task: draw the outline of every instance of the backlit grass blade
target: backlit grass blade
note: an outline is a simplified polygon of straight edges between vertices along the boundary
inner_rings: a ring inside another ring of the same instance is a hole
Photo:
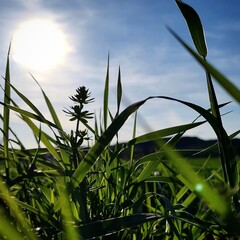
[[[207,70],[205,70],[206,74],[207,83],[210,103],[211,107],[212,114],[216,117],[218,128],[217,136],[218,140],[220,155],[222,163],[222,167],[225,168],[224,173],[225,180],[226,184],[229,180],[231,187],[235,187],[238,182],[233,173],[233,178],[230,169],[228,169],[228,162],[232,163],[233,165],[231,168],[232,171],[236,166],[236,162],[234,154],[229,150],[230,146],[231,148],[229,139],[227,139],[225,133],[224,135],[225,130],[224,130],[219,109],[217,99],[213,85],[212,81],[211,76]],[[190,32],[196,48],[205,61],[206,59],[207,51],[204,52],[200,49],[206,49],[205,39],[202,26],[201,21],[197,13],[189,6],[181,1],[176,1],[184,17],[187,22],[188,26]]]
[[[124,146],[125,147],[140,143],[157,140],[160,138],[169,136],[181,132],[186,131],[199,126],[205,123],[205,121],[201,121],[201,122],[187,124],[181,125],[176,126],[163,129],[148,133],[134,138],[122,146]]]
[[[7,108],[16,112],[20,114],[20,115],[24,115],[25,116],[46,124],[49,126],[53,127],[57,129],[59,128],[55,125],[55,124],[50,121],[46,119],[42,116],[40,116],[36,114],[32,113],[28,111],[15,106],[11,106],[6,104],[2,102],[0,102],[0,104]]]
[[[193,8],[182,1],[178,0],[176,0],[176,2],[184,17],[188,26],[192,39],[196,48],[198,52],[201,56],[206,57],[207,55],[207,48],[204,33],[203,27],[202,26],[201,21],[197,13]]]
[[[121,74],[120,65],[119,68],[118,74],[117,89],[117,109],[116,116],[119,114],[120,110],[121,101],[122,97],[122,89],[121,78]]]
[[[240,103],[240,90],[226,77],[212,65],[206,60],[205,60],[198,54],[189,46],[170,28],[168,26],[168,29],[173,35],[184,47],[194,58],[199,64],[211,74],[214,78],[228,93],[230,95],[239,103]]]
[[[37,107],[23,94],[18,90],[11,84],[10,85],[11,87],[18,96],[32,109],[39,117],[44,118],[44,117]]]
[[[3,133],[4,131],[3,138],[4,152],[5,170],[7,180],[9,177],[9,162],[8,164],[9,158],[9,148],[8,150],[9,144],[9,125],[10,111],[8,107],[6,105],[10,104],[11,93],[10,84],[9,86],[10,80],[10,66],[9,59],[10,55],[11,43],[8,50],[6,67],[5,74],[5,79],[4,94],[4,98],[3,117]]]
[[[67,142],[66,137],[62,127],[61,123],[55,110],[50,100],[38,82],[34,77],[35,76],[31,75],[34,80],[38,85],[39,86],[44,97],[44,99],[47,105],[49,111],[52,117],[54,124],[58,127],[58,131],[61,137],[61,140],[64,141],[64,145],[65,143],[68,147],[68,140]],[[64,149],[59,146],[58,145],[60,153],[62,157],[64,163],[69,163],[69,159],[68,155]]]
[[[41,135],[41,142],[45,145],[48,150],[54,157],[56,159],[59,161],[60,161],[61,159],[61,158],[58,153],[56,149],[51,143],[49,140],[49,136],[42,132]],[[41,129],[36,126],[29,118],[24,115],[21,115],[22,118],[28,125],[33,132],[36,137],[39,136]],[[63,168],[64,168],[60,163],[58,164]]]
[[[20,140],[16,134],[9,125],[9,132],[15,137],[18,147],[19,145],[21,149],[25,149],[24,145],[23,144]],[[0,113],[0,118],[2,121],[3,123],[3,117]],[[4,135],[3,129],[1,129],[1,130]]]
[[[222,163],[222,167],[224,174],[225,182],[229,183],[232,188],[238,189],[238,172],[237,163],[230,140],[225,131],[221,123],[220,116],[217,116],[216,126],[214,131],[215,131],[218,138],[219,148]],[[240,93],[239,89],[234,86],[231,82],[212,66],[204,59],[200,56],[185,43],[173,30],[169,28],[169,30],[175,37],[196,60],[203,66],[207,73],[208,80],[208,84],[212,82],[209,80],[210,74],[223,86],[232,97],[240,103]],[[209,91],[211,101],[214,101],[215,99],[212,92],[213,86],[210,86],[210,93]],[[212,105],[213,111],[216,116],[216,111],[218,111],[217,103]],[[239,202],[234,195],[235,208],[239,208]]]
[[[59,133],[62,134],[63,128],[62,130],[62,126],[55,110],[51,102],[45,92],[42,88],[38,82],[34,77],[35,76],[31,75],[34,80],[38,85],[42,93],[47,106],[50,113],[55,124],[58,128],[60,130]]]
[[[104,92],[103,109],[103,120],[104,128],[106,131],[107,126],[108,114],[108,105],[109,99],[108,101],[109,95],[109,56],[108,54],[108,58],[107,69],[105,83]]]
[[[238,173],[237,162],[234,153],[234,151],[229,138],[225,130],[223,129],[221,130],[222,138],[222,143],[221,141],[219,146],[223,148],[221,152],[219,153],[222,153],[222,151],[227,151],[224,153],[227,159],[224,161],[223,166],[223,170],[225,177],[228,180],[231,187],[234,188],[238,189]],[[211,126],[215,132],[218,137],[219,131],[219,129],[217,120],[215,116],[214,116],[206,110],[199,106],[191,103],[189,102],[183,101],[176,99],[162,96],[159,98],[163,98],[179,102],[193,109],[203,116],[208,122]],[[224,146],[221,145],[224,144]]]
[[[135,112],[134,123],[133,128],[133,132],[132,137],[133,139],[136,138],[136,134],[137,122],[137,112]],[[130,159],[129,159],[132,163],[134,156],[135,144],[133,144],[130,149]]]

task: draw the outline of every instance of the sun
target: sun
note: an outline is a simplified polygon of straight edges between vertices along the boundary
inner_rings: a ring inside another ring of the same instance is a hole
[[[71,51],[65,34],[57,24],[50,20],[35,19],[23,22],[18,26],[13,36],[11,54],[12,52],[13,60],[23,65],[29,69],[40,70],[46,70],[54,68],[58,65],[63,63],[67,55]]]

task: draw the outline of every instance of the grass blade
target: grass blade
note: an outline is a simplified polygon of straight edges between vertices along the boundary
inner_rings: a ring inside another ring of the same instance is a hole
[[[196,11],[190,6],[183,2],[179,0],[176,0],[176,2],[184,17],[188,26],[192,39],[196,48],[198,52],[201,56],[206,57],[207,55],[207,49],[206,44],[203,27],[202,26],[201,21]]]
[[[184,47],[195,59],[203,68],[207,70],[222,87],[239,103],[240,103],[240,90],[226,77],[212,65],[207,61],[205,60],[198,54],[189,46],[170,28],[168,26],[168,29],[173,35]]]
[[[117,109],[116,116],[119,114],[120,110],[121,101],[122,97],[122,89],[121,78],[121,74],[120,65],[119,68],[118,74],[117,89]]]
[[[108,102],[109,92],[109,55],[108,53],[108,58],[107,69],[105,82],[104,93],[103,111],[103,116],[104,126],[105,131],[107,127],[108,111],[108,104],[109,100]]]
[[[20,114],[21,115],[23,115],[29,118],[31,118],[40,122],[47,124],[47,125],[55,128],[58,129],[58,128],[55,124],[48,120],[43,117],[25,110],[15,106],[8,105],[2,102],[0,102],[0,104],[7,108],[12,110]]]
[[[9,142],[9,125],[10,111],[8,107],[6,105],[10,104],[10,99],[11,91],[9,83],[10,83],[10,66],[9,59],[10,55],[11,43],[8,50],[7,59],[7,61],[5,75],[4,97],[3,119],[3,133],[4,131],[3,138],[4,150],[5,166],[5,170],[7,181],[9,177],[9,165],[8,161],[9,157],[9,150],[8,146]]]

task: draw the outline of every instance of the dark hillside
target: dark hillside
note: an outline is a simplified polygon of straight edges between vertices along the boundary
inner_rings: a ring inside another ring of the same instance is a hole
[[[218,151],[217,147],[212,148],[207,151],[203,152],[199,154],[194,154],[213,145],[218,141],[214,140],[205,140],[195,137],[184,137],[179,140],[175,146],[176,149],[181,151],[183,153],[182,154],[197,158],[207,157],[211,155],[213,157],[217,157],[218,155]],[[143,156],[150,153],[155,152],[157,148],[156,144],[152,141],[152,142],[143,143],[135,145],[135,152],[136,156]],[[233,139],[232,142],[235,152],[237,156],[240,156],[240,139]],[[126,155],[130,152],[127,150],[123,152],[123,155]]]

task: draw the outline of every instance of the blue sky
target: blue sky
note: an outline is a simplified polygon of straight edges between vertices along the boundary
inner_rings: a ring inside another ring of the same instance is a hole
[[[130,0],[116,1],[104,0],[98,1],[68,0],[53,0],[49,1],[39,0],[2,0],[0,12],[1,16],[0,23],[0,73],[4,76],[7,51],[10,41],[20,24],[26,21],[37,19],[50,19],[58,25],[65,35],[71,50],[66,57],[64,62],[49,70],[36,70],[11,60],[11,79],[13,84],[36,104],[43,113],[48,116],[41,94],[37,86],[30,77],[29,72],[37,79],[52,101],[67,132],[73,127],[61,109],[69,106],[72,102],[67,97],[73,94],[76,88],[83,85],[90,89],[95,100],[90,109],[98,114],[102,105],[102,101],[108,52],[110,52],[110,109],[114,112],[116,108],[116,83],[119,64],[121,68],[123,91],[124,95],[122,109],[132,103],[153,95],[164,95],[177,98],[195,103],[207,108],[209,107],[207,91],[204,72],[166,29],[166,24],[176,31],[187,43],[192,44],[185,22],[174,0],[162,1]],[[226,1],[210,0],[207,4],[202,1],[184,1],[191,5],[199,14],[204,26],[209,51],[208,60],[219,69],[239,87],[240,65],[240,5],[238,0]],[[198,114],[182,105],[164,100],[154,100],[144,105],[140,110],[137,130],[138,136],[149,131],[191,122]],[[229,134],[239,129],[239,120],[240,114],[239,107],[234,101],[223,109],[222,113],[233,111],[222,118],[224,125]],[[14,113],[11,120],[12,125],[19,136],[30,146],[32,142],[31,133]],[[213,131],[207,125],[188,132],[187,135],[196,136],[206,139],[215,138]],[[120,132],[120,137],[123,141],[131,138],[132,126],[132,118]],[[219,103],[233,100],[215,83]]]

